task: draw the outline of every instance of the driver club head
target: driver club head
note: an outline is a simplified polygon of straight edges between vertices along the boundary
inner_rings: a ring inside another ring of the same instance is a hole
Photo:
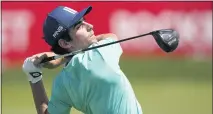
[[[179,41],[179,36],[178,32],[172,29],[161,29],[163,30],[158,30],[151,32],[152,35],[161,49],[168,53],[173,51],[178,47]]]

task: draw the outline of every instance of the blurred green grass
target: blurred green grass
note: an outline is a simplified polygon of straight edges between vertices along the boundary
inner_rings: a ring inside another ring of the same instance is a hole
[[[124,72],[130,81],[137,97],[142,106],[144,114],[212,114],[212,61],[196,61],[188,59],[171,59],[167,58],[155,59],[151,59],[125,58],[123,57],[120,62],[121,68]],[[2,114],[36,114],[30,87],[26,77],[22,71],[20,66],[12,68],[5,70],[2,74]],[[44,77],[43,79],[46,87],[48,96],[50,97],[52,80],[53,80],[57,73],[61,68],[54,70],[43,70]],[[77,110],[72,110],[72,114],[80,114]]]

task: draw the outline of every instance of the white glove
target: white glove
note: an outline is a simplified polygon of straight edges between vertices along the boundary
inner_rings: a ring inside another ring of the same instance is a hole
[[[30,57],[26,58],[22,67],[24,72],[25,72],[28,77],[28,80],[32,82],[30,83],[36,83],[42,79],[42,76],[41,67],[36,67],[33,62],[34,62],[35,59],[33,57]]]

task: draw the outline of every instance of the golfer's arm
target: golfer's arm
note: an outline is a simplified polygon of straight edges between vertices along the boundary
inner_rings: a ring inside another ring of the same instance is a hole
[[[34,101],[36,108],[38,114],[48,114],[47,110],[48,102],[48,98],[46,94],[45,88],[44,87],[43,82],[41,79],[40,81],[34,84],[30,82],[31,87],[33,95]]]
[[[107,34],[103,34],[97,35],[96,39],[99,41],[109,37],[113,38],[117,40],[117,36],[115,34],[111,33],[105,33]]]

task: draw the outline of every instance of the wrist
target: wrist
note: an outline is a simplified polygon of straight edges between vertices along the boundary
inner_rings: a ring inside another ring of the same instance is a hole
[[[30,83],[35,84],[43,79],[41,78],[37,78],[39,79],[35,79],[28,82],[32,82]]]

